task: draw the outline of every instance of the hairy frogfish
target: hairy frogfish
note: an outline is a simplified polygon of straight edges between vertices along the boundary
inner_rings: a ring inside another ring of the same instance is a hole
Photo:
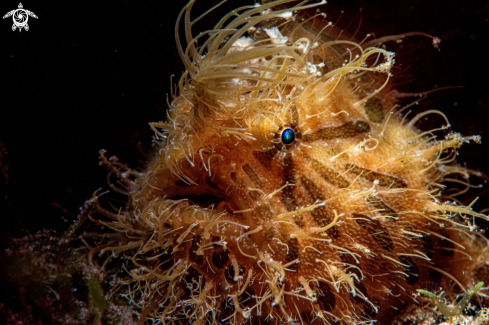
[[[488,218],[444,193],[444,184],[448,178],[458,177],[460,183],[477,172],[452,164],[462,143],[481,141],[479,136],[468,136],[446,131],[449,125],[443,113],[433,109],[408,117],[398,99],[406,95],[392,88],[395,62],[394,54],[381,45],[401,38],[397,36],[355,41],[326,20],[320,10],[323,2],[280,0],[242,7],[228,13],[210,30],[197,33],[191,29],[199,19],[191,14],[193,0],[182,9],[177,21],[176,36],[178,51],[186,69],[172,92],[166,120],[150,123],[155,133],[155,151],[143,170],[130,169],[102,153],[102,161],[118,179],[129,198],[125,207],[117,212],[98,206],[99,216],[91,217],[114,233],[98,250],[124,258],[130,278],[127,294],[142,324],[371,324],[390,324],[410,306],[422,305],[417,289],[435,290],[452,288],[452,297],[465,292],[477,283],[489,280],[488,242],[477,229],[476,220]],[[437,116],[445,123],[435,130],[420,130],[415,124],[423,118]],[[437,131],[445,132],[440,140],[433,133]],[[432,37],[433,46],[438,46],[439,39]]]

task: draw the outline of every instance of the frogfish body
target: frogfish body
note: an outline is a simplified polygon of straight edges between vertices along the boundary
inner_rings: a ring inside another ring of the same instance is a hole
[[[363,44],[337,39],[332,25],[324,23],[321,29],[310,28],[311,20],[323,20],[321,14],[298,20],[300,12],[322,4],[302,2],[294,6],[284,6],[291,0],[282,0],[237,9],[227,15],[211,30],[196,36],[192,35],[191,0],[182,11],[177,24],[184,23],[185,34],[176,33],[180,56],[187,69],[174,92],[166,121],[150,123],[156,134],[157,150],[142,173],[127,169],[101,156],[125,186],[130,198],[125,210],[116,215],[103,211],[104,216],[114,219],[105,223],[123,235],[119,246],[107,247],[103,251],[123,252],[131,262],[131,297],[142,323],[183,324],[361,324],[374,320],[379,324],[389,324],[407,305],[416,304],[415,290],[453,286],[460,293],[489,275],[484,252],[487,244],[476,230],[474,218],[487,218],[454,201],[445,201],[441,184],[448,174],[468,175],[470,170],[449,165],[460,145],[480,137],[450,133],[441,141],[413,125],[424,116],[443,113],[431,110],[407,120],[396,110],[397,94],[389,84],[395,55],[372,41]],[[186,40],[187,47],[179,45],[182,37]]]

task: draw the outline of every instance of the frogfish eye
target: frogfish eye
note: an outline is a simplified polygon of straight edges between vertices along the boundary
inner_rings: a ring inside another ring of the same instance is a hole
[[[284,129],[281,135],[281,140],[283,144],[288,145],[292,144],[294,142],[295,138],[295,134],[292,128],[287,128],[285,129]]]

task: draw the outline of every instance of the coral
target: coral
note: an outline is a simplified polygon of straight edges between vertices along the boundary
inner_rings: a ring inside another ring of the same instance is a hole
[[[435,304],[439,312],[443,314],[447,319],[450,324],[455,324],[458,322],[462,324],[469,324],[468,322],[463,322],[462,318],[462,314],[467,305],[472,297],[484,284],[484,282],[479,282],[478,284],[463,295],[461,300],[459,301],[457,305],[453,306],[448,305],[441,300],[441,295],[443,295],[443,292],[438,296],[428,291],[420,289],[415,290],[429,297]],[[484,310],[483,314],[474,321],[470,323],[471,324],[482,324],[489,320],[486,316],[487,312]]]
[[[428,296],[435,304],[440,312],[448,319],[450,320],[461,315],[464,310],[472,297],[484,284],[484,282],[479,282],[479,283],[463,295],[462,299],[460,300],[458,304],[454,306],[450,306],[446,304],[441,300],[441,295],[440,297],[430,292],[421,289],[417,289],[417,292],[421,293]]]
[[[379,44],[401,38],[393,37],[360,42],[339,39],[340,31],[323,20],[324,14],[300,17],[300,13],[323,4],[303,2],[287,7],[290,0],[281,0],[236,9],[222,18],[212,30],[194,35],[191,27],[200,19],[191,18],[192,0],[184,7],[177,21],[176,37],[181,59],[187,69],[173,92],[167,120],[151,123],[156,135],[157,150],[143,171],[133,170],[101,152],[102,161],[118,179],[110,187],[129,196],[125,208],[113,211],[102,204],[103,195],[96,193],[91,201],[98,212],[89,218],[109,233],[93,236],[95,245],[89,252],[90,260],[97,253],[109,259],[125,259],[124,268],[131,276],[124,293],[135,309],[142,324],[298,324],[365,323],[390,324],[402,308],[413,304],[413,295],[417,289],[439,286],[463,290],[477,280],[487,282],[487,241],[477,230],[475,218],[488,218],[443,193],[444,185],[455,174],[465,184],[470,175],[481,175],[463,167],[451,165],[461,145],[472,141],[480,143],[480,137],[448,132],[443,140],[436,139],[435,132],[447,130],[449,123],[427,132],[415,127],[419,121],[431,114],[447,118],[438,110],[428,110],[407,120],[403,107],[397,109],[398,99],[412,95],[395,92],[390,85],[394,63],[394,55]],[[94,318],[103,312],[104,306],[95,308]],[[433,45],[438,46],[439,40],[432,37]],[[183,21],[185,34],[179,33]],[[100,299],[93,297],[92,305]]]
[[[115,294],[110,294],[114,289],[118,290],[121,280],[118,272],[114,272],[87,264],[83,256],[84,249],[77,244],[78,240],[69,237],[70,232],[75,232],[76,225],[68,232],[60,236],[50,231],[45,231],[14,240],[4,254],[0,255],[0,263],[2,267],[0,273],[0,285],[3,289],[0,293],[0,299],[5,303],[0,303],[0,323],[9,325],[32,324],[71,324],[75,325],[90,324],[123,324],[128,325],[135,324],[132,313],[128,307],[128,301]]]
[[[464,312],[472,297],[478,290],[482,288],[484,284],[483,282],[479,282],[478,284],[465,293],[457,304],[447,304],[441,300],[442,292],[438,295],[422,289],[417,289],[418,292],[429,297],[436,306],[441,314],[437,316],[425,308],[418,306],[407,312],[404,316],[400,317],[402,324],[418,324],[422,325],[426,324],[453,325],[481,325],[489,323],[489,312],[487,307],[480,308],[474,315],[469,315],[467,311],[473,311],[477,306],[469,307],[465,313]],[[400,324],[399,321],[394,324]]]

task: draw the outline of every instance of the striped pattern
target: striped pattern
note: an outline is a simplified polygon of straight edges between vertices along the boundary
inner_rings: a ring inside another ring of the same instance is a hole
[[[364,179],[365,179],[371,182],[378,180],[380,186],[388,187],[393,188],[406,188],[407,184],[402,180],[396,177],[391,176],[383,174],[364,168],[351,164],[347,164],[346,167],[349,172],[359,176]]]
[[[386,229],[379,221],[371,219],[371,218],[365,215],[359,214],[352,214],[355,220],[361,227],[366,228],[368,232],[378,244],[382,248],[388,251],[394,251],[394,244],[391,237]]]
[[[367,197],[367,200],[371,206],[378,210],[378,213],[383,216],[392,216],[396,215],[396,212],[387,205],[380,199],[376,197],[372,197],[371,196]]]
[[[263,188],[263,184],[260,178],[252,168],[247,164],[246,164],[242,166],[242,168],[245,173],[250,179],[253,183],[253,184],[259,188]]]
[[[282,191],[282,198],[285,206],[288,211],[293,211],[298,209],[298,205],[296,199],[295,193],[296,189],[295,186],[286,186]],[[292,155],[286,152],[284,160],[284,178],[286,183],[295,185],[296,179],[296,172],[294,164],[292,159]],[[305,226],[304,225],[304,221],[302,215],[296,215],[294,219],[295,223],[301,227]]]
[[[324,201],[325,199],[320,190],[311,180],[304,176],[301,176],[301,184],[302,184],[313,201]],[[327,225],[331,222],[333,218],[328,214],[328,210],[325,206],[321,206],[311,211],[310,212],[313,218],[319,226],[323,227]],[[333,227],[325,231],[330,235],[334,237],[338,237],[340,233],[337,228],[337,227]]]
[[[297,238],[290,238],[287,245],[288,245],[288,252],[286,256],[286,261],[287,263],[295,260],[300,258],[300,249],[299,245],[298,240]],[[295,263],[289,266],[288,265],[288,269],[294,270],[298,270],[300,263]]]
[[[347,188],[350,184],[348,181],[333,169],[326,166],[317,160],[306,155],[304,156],[311,164],[311,168],[324,178],[327,182],[339,188]]]
[[[364,133],[369,131],[370,127],[368,123],[363,121],[351,121],[337,127],[330,127],[321,129],[311,134],[307,134],[303,136],[303,142],[309,142],[319,140],[326,140],[346,138],[352,137],[358,134]]]
[[[272,160],[278,152],[278,149],[274,148],[264,152],[258,151],[253,151],[254,156],[260,163],[261,164],[268,169],[271,169],[271,166]]]

